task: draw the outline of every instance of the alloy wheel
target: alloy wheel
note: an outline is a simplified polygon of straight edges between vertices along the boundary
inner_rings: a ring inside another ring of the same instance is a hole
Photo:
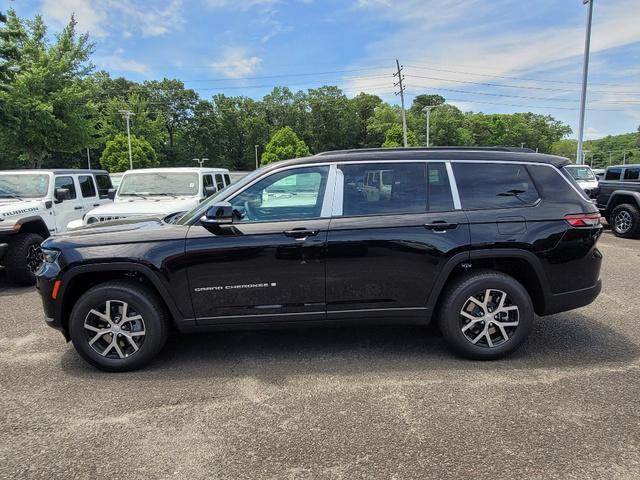
[[[115,300],[110,300],[99,306],[90,310],[84,321],[84,329],[89,346],[97,353],[103,357],[117,359],[127,358],[137,353],[144,342],[146,334],[144,321],[141,315],[126,302]]]
[[[483,292],[480,292],[468,298],[460,311],[459,318],[459,326],[466,339],[473,344],[481,347],[490,348],[496,347],[505,343],[514,335],[519,323],[519,310],[517,305],[513,304],[506,292],[495,289],[487,289]]]
[[[621,234],[628,232],[632,225],[632,217],[630,213],[622,209],[616,216],[614,220],[614,225],[617,232]]]
[[[26,260],[28,269],[32,274],[36,274],[42,266],[44,262],[44,257],[40,245],[34,244],[28,247]]]

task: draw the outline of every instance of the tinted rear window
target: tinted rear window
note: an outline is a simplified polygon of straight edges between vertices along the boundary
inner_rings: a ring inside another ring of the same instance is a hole
[[[534,205],[539,198],[538,191],[533,183],[525,165],[521,164],[477,163],[469,163],[453,162],[453,169],[463,209],[481,209],[510,208]]]
[[[348,164],[339,166],[344,176],[343,215],[370,215],[396,213],[410,213],[425,212],[427,208],[427,172],[426,163],[376,163],[367,164]]]
[[[528,165],[528,169],[545,201],[564,203],[571,203],[582,200],[588,200],[583,195],[583,191],[568,172],[563,177],[561,171],[553,167],[541,165]]]
[[[626,169],[624,175],[624,179],[627,180],[638,180],[640,175],[640,169],[634,168],[632,169]]]
[[[112,183],[110,178],[108,175],[100,174],[96,176],[96,180],[98,189],[99,197],[103,198],[107,197],[109,189],[113,188],[112,187]]]

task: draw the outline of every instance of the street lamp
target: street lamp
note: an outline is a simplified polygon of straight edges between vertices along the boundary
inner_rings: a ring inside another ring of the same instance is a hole
[[[128,141],[129,156],[130,162],[130,169],[133,169],[132,156],[131,138],[130,129],[130,117],[135,114],[132,112],[128,110],[119,110],[119,114],[120,113],[125,117],[126,121]]]
[[[426,146],[429,147],[430,145],[430,117],[431,111],[435,108],[439,106],[437,105],[429,105],[422,108],[422,112],[425,112],[427,116],[426,140]]]
[[[198,159],[199,158],[194,158],[193,161],[198,163],[200,168],[203,168],[205,162],[209,160],[208,158],[204,158]]]
[[[255,144],[257,145],[254,145],[255,151],[255,155],[256,169],[260,168],[259,167],[258,154],[258,149],[259,145]]]
[[[576,156],[577,162],[583,162],[583,157],[582,153],[583,145],[584,122],[587,87],[588,69],[592,18],[593,6],[593,0],[583,0],[582,5],[589,4],[585,40],[582,86],[581,93],[578,132],[577,152]]]

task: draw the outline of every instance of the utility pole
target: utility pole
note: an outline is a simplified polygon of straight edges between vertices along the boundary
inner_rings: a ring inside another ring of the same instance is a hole
[[[624,151],[623,156],[623,165],[626,165],[626,151]]]
[[[608,152],[610,153],[609,156],[609,166],[611,166],[612,160],[612,151]]]
[[[403,68],[399,63],[398,59],[396,59],[397,73],[394,73],[394,77],[398,76],[398,82],[395,82],[394,85],[399,87],[399,92],[395,92],[395,95],[400,95],[401,103],[402,115],[403,137],[403,141],[405,149],[408,145],[407,138],[407,128],[405,111],[404,94],[405,89],[403,83],[404,77],[402,73]]]
[[[426,138],[426,143],[427,149],[430,145],[430,115],[432,110],[438,106],[439,105],[431,105],[427,106],[423,106],[422,111],[426,113],[427,117]]]
[[[591,29],[593,6],[593,0],[583,0],[583,5],[589,3],[585,41],[583,67],[582,86],[581,93],[578,132],[577,153],[576,158],[582,161],[583,136],[584,130],[584,123],[587,87],[588,69],[590,46]]]
[[[86,148],[88,164],[88,169],[91,169],[91,161],[89,147]]]
[[[260,168],[259,167],[258,154],[258,149],[259,145],[255,144],[257,145],[254,145],[255,151],[255,155],[256,169]]]
[[[125,117],[126,121],[128,141],[129,156],[130,162],[130,169],[133,169],[132,154],[131,140],[130,127],[130,117],[135,114],[132,112],[128,110],[119,110],[119,114],[120,113]]]
[[[193,161],[198,163],[200,168],[203,168],[205,162],[210,160],[208,158],[204,158],[198,159],[199,158],[194,158]]]

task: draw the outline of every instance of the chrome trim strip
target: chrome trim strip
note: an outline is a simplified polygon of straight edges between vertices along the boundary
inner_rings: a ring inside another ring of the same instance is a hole
[[[337,168],[336,164],[336,183],[334,192],[333,207],[331,212],[333,217],[342,216],[343,214],[344,185],[344,175],[341,169]]]
[[[238,318],[253,318],[257,317],[259,318],[263,317],[284,316],[314,315],[323,314],[326,312],[323,309],[322,311],[306,312],[298,312],[276,313],[253,314],[237,315],[216,316],[210,317],[197,317],[197,320],[227,319]]]
[[[332,208],[335,197],[336,180],[337,174],[337,167],[335,163],[331,163],[329,167],[329,171],[326,184],[320,216],[322,218],[330,218],[332,213]]]
[[[357,309],[337,310],[327,311],[327,314],[344,313],[370,312],[391,311],[422,310],[429,310],[429,307],[390,307],[388,308],[377,308],[361,309]]]
[[[461,203],[456,181],[450,161],[446,161],[445,165],[449,179],[450,187],[453,199],[454,209],[457,210],[461,210]]]

